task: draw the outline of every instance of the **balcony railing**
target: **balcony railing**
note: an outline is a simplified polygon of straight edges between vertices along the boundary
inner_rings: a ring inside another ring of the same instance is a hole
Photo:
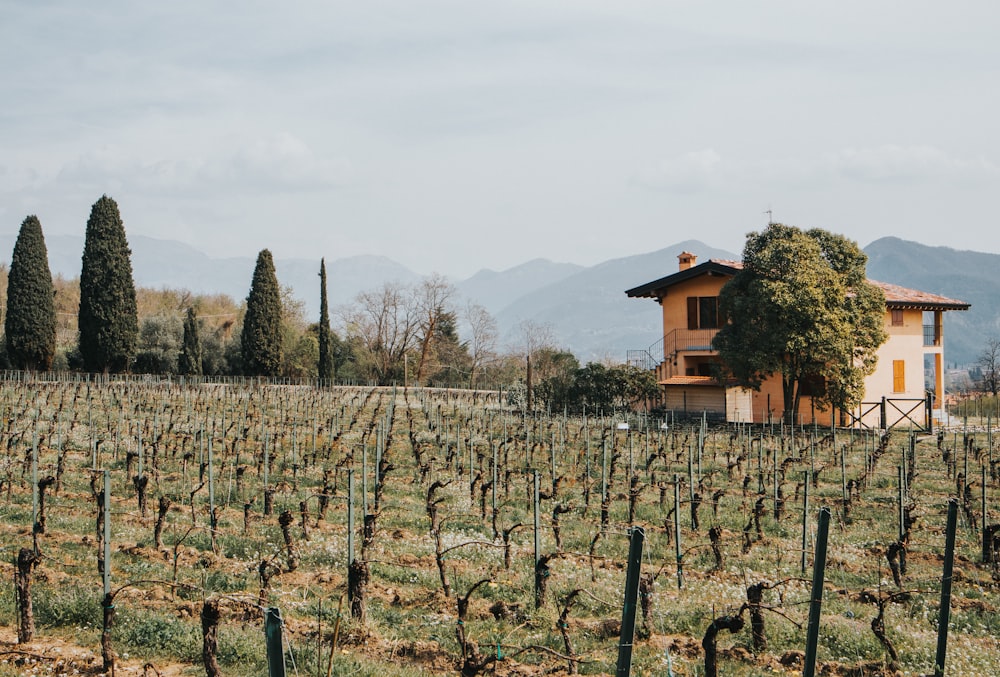
[[[698,330],[676,329],[671,332],[645,349],[628,350],[626,360],[629,365],[651,370],[655,369],[665,361],[673,361],[679,352],[710,351],[712,342],[719,329],[702,329]]]
[[[696,330],[678,329],[671,332],[664,339],[664,353],[666,357],[670,357],[678,353],[688,351],[712,351],[712,342],[719,329],[700,329]]]
[[[923,345],[926,347],[940,347],[942,344],[942,325],[926,324],[923,327]]]

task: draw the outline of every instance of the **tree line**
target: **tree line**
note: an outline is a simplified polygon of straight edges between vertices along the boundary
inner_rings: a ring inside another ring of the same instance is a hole
[[[656,395],[652,375],[624,365],[580,364],[572,353],[558,347],[548,327],[525,321],[519,327],[517,345],[501,348],[497,322],[484,307],[471,302],[461,305],[455,287],[437,273],[411,285],[392,283],[358,294],[352,303],[334,310],[339,324],[335,331],[328,299],[325,261],[321,259],[318,272],[320,311],[317,321],[307,317],[304,304],[278,282],[270,250],[259,252],[247,298],[239,302],[223,294],[193,294],[187,290],[137,288],[134,283],[128,243],[117,203],[105,194],[93,206],[87,223],[80,278],[52,277],[40,220],[32,214],[22,222],[8,269],[0,268],[0,294],[6,292],[0,366],[29,370],[72,370],[101,373],[285,377],[347,383],[398,384],[464,388],[505,387],[511,398],[523,398],[528,405],[560,410],[607,409]]]

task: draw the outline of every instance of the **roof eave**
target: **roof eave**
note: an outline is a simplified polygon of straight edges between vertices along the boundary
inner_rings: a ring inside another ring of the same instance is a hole
[[[892,301],[886,300],[886,308],[923,310],[928,311],[939,310],[943,311],[958,310],[964,311],[970,308],[971,304],[962,302],[950,303],[923,302],[909,301]]]
[[[738,270],[714,260],[711,260],[625,291],[626,295],[631,298],[647,298],[660,299],[664,295],[657,292],[669,287],[701,275],[723,275],[733,277]]]

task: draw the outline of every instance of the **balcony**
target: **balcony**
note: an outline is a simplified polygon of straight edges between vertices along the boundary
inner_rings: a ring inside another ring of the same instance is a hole
[[[696,330],[676,329],[671,332],[644,350],[627,350],[627,364],[645,369],[652,370],[656,369],[658,373],[673,374],[673,369],[668,366],[665,370],[661,368],[664,362],[673,363],[677,358],[678,354],[688,352],[713,352],[712,342],[719,329],[700,329]]]
[[[923,343],[924,347],[941,347],[942,345],[943,327],[938,324],[923,324]]]

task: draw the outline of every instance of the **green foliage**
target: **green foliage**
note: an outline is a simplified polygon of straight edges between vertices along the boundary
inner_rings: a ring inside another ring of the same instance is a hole
[[[99,623],[102,613],[100,602],[100,590],[77,585],[65,586],[44,586],[40,585],[35,588],[33,605],[36,621],[40,626],[49,627],[87,628]]]
[[[726,370],[744,387],[759,388],[768,377],[779,376],[782,384],[786,417],[797,411],[804,383],[821,384],[813,390],[814,402],[820,407],[850,408],[860,402],[864,377],[874,371],[878,347],[887,339],[883,327],[885,304],[883,292],[865,279],[866,256],[852,240],[817,229],[806,231],[780,224],[772,224],[762,233],[749,233],[743,255],[743,268],[720,292],[720,310],[729,320],[713,341]]]
[[[181,351],[178,357],[178,373],[185,375],[202,375],[203,369],[202,351],[196,309],[192,306],[187,309],[183,326],[183,335]]]
[[[183,660],[193,662],[201,658],[202,638],[198,628],[177,618],[125,605],[119,607],[113,628],[112,638],[119,651],[124,649],[139,656],[148,658],[167,655],[175,656]]]
[[[317,374],[319,379],[330,382],[334,377],[334,359],[333,348],[331,344],[331,334],[327,290],[327,278],[325,264],[325,259],[321,259],[320,276],[321,280],[320,289],[320,316],[318,330],[318,361]]]
[[[156,374],[177,374],[179,341],[181,333],[181,324],[176,317],[160,315],[146,318],[141,322],[138,345],[138,352],[135,360],[134,369],[135,373]]]
[[[238,340],[227,340],[224,334],[218,331],[212,331],[199,336],[202,350],[202,374],[207,375],[229,375],[241,373],[240,368],[241,359],[240,354],[240,345]]]
[[[281,371],[283,351],[282,310],[281,293],[276,276],[271,252],[266,249],[259,253],[247,302],[247,308],[241,336],[241,350],[244,374],[254,376],[277,376]]]
[[[8,280],[7,307],[5,321],[6,349],[9,360],[15,368],[34,370],[49,370],[55,354],[56,342],[56,320],[53,285],[47,257],[47,251],[40,223],[36,216],[32,215],[24,219],[13,250]]]
[[[581,368],[556,374],[542,381],[536,390],[536,396],[553,411],[566,410],[574,413],[606,411],[610,412],[616,409],[625,409],[646,403],[657,395],[657,385],[652,372],[627,365],[615,365],[610,367],[592,362]]]
[[[300,334],[286,328],[285,344],[288,348],[284,355],[282,372],[284,376],[295,378],[315,378],[318,359],[318,343],[315,334],[311,332],[307,332]]]
[[[80,282],[79,331],[79,348],[85,370],[96,372],[120,372],[128,370],[136,353],[138,333],[136,297],[129,251],[122,222],[116,202],[105,195],[94,204],[87,224]]]

